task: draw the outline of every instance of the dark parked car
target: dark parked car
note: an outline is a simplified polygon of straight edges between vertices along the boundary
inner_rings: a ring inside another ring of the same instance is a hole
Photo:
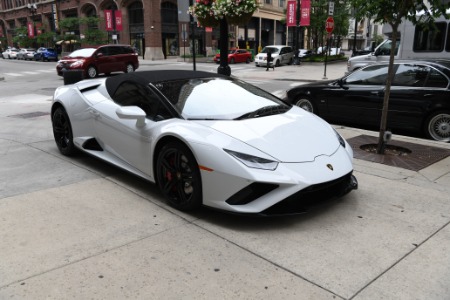
[[[228,57],[228,63],[230,63],[230,64],[243,62],[250,63],[252,60],[252,56],[250,52],[246,50],[242,49],[231,49],[233,50],[229,50]],[[218,53],[214,58],[215,63],[220,63],[220,53]]]
[[[38,60],[43,61],[56,61],[58,60],[58,56],[56,50],[52,48],[39,47],[34,56],[34,58],[37,62]]]
[[[108,75],[113,72],[123,72],[127,73],[134,72],[139,66],[138,55],[130,45],[115,45],[105,45],[94,48],[86,48],[77,50],[62,58],[57,64],[56,69],[58,75],[63,76],[65,71],[76,70],[82,70],[85,78],[94,78],[103,73]]]
[[[387,128],[419,133],[421,133],[431,139],[450,142],[450,60],[429,60],[427,61],[396,61],[394,65],[395,69],[395,75],[392,85],[390,95]],[[338,80],[331,80],[308,84],[293,88],[287,92],[286,100],[318,115],[330,122],[337,122],[369,127],[380,126],[385,86],[388,70],[388,63],[368,66],[358,70]]]

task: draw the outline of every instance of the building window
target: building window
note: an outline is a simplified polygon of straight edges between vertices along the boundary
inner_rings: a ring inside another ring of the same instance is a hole
[[[424,52],[428,51],[435,52],[440,52],[444,50],[445,34],[446,29],[447,25],[445,22],[436,22],[435,25],[436,29],[432,28],[433,27],[426,28],[420,25],[416,25],[414,38],[413,51],[418,52]]]
[[[279,7],[285,7],[285,0],[279,0]]]
[[[272,0],[265,0],[265,2],[263,3],[268,4],[272,4]]]

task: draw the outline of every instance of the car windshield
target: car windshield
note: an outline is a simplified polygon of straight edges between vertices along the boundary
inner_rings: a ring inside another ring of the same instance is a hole
[[[262,53],[266,53],[271,52],[269,53],[275,54],[279,52],[280,50],[278,48],[270,47],[266,47],[260,52]]]
[[[84,49],[80,49],[75,51],[68,55],[70,57],[90,57],[94,53],[96,49],[94,48],[86,48]]]
[[[173,105],[180,115],[187,119],[211,120],[212,119],[229,120],[248,117],[259,117],[284,112],[290,109],[290,105],[286,104],[271,94],[258,88],[241,81],[219,78],[206,78],[204,79],[191,79],[156,83],[155,85],[168,99]],[[251,115],[251,113],[267,107],[273,108],[269,112],[266,110],[262,113]]]

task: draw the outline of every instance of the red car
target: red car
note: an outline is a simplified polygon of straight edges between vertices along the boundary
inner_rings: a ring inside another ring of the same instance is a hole
[[[246,50],[240,49],[232,49],[234,50],[229,50],[228,59],[228,63],[232,64],[235,63],[243,62],[250,63],[252,60],[252,56],[250,52]],[[215,56],[214,60],[216,63],[220,63],[220,53]]]
[[[95,48],[85,48],[77,50],[62,58],[57,64],[56,69],[58,75],[63,76],[65,71],[76,70],[83,70],[83,74],[85,78],[93,78],[103,73],[107,75],[113,72],[122,72],[129,73],[134,71],[139,67],[138,54],[128,45],[119,45],[106,45]]]

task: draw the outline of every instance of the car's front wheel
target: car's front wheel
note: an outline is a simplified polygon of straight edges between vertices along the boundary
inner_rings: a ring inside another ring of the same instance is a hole
[[[437,111],[439,112],[435,112],[428,117],[425,123],[425,133],[427,137],[438,141],[450,142],[450,112]]]
[[[97,69],[93,66],[89,66],[87,70],[87,74],[89,78],[93,78],[97,77],[98,73],[97,75]]]
[[[156,163],[156,173],[158,186],[165,197],[173,207],[185,211],[194,209],[200,206],[202,202],[202,189],[201,178],[199,168],[195,158],[189,149],[183,144],[179,142],[170,142],[162,147],[158,155]]]
[[[275,66],[278,67],[280,66],[280,60],[276,60],[275,62]]]
[[[64,155],[68,156],[72,155],[76,153],[76,148],[73,142],[73,135],[70,120],[64,108],[62,107],[57,107],[53,113],[52,118],[52,123],[54,138],[57,146],[60,152]]]
[[[313,103],[309,98],[302,96],[301,96],[293,103],[297,106],[309,112],[313,113],[317,113]]]
[[[134,68],[132,64],[130,63],[126,65],[126,73],[130,73],[134,72]]]

